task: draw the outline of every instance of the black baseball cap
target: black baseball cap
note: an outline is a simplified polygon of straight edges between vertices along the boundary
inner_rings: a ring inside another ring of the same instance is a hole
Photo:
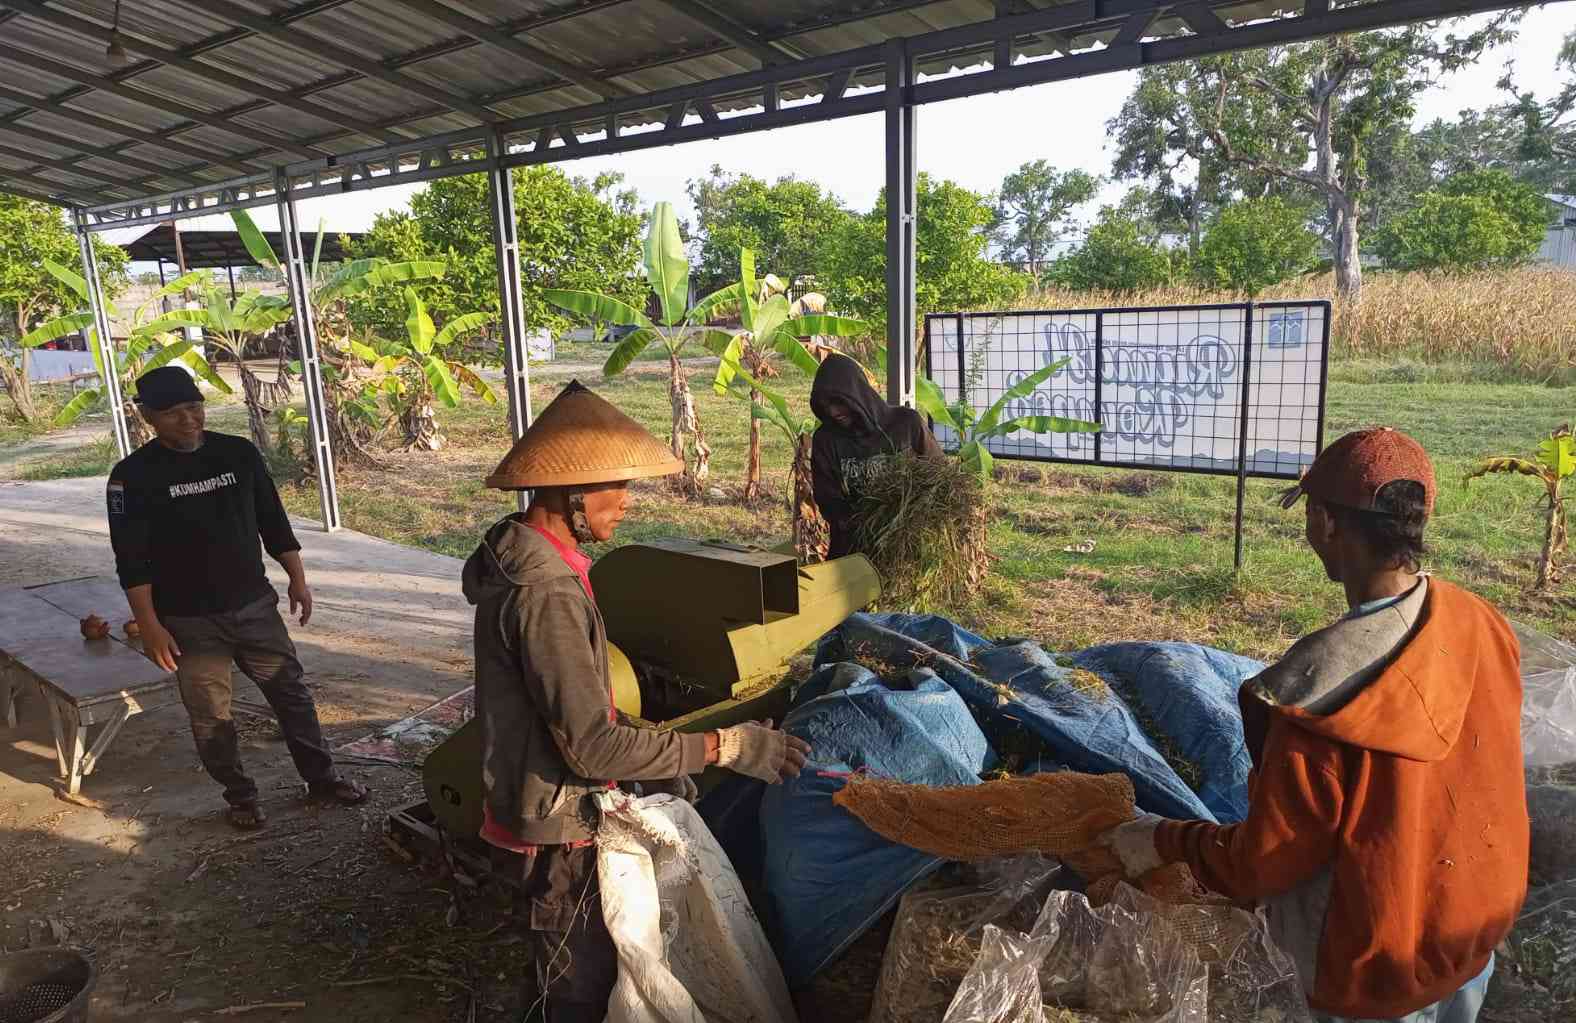
[[[162,411],[178,405],[194,401],[204,401],[204,397],[190,374],[182,367],[166,365],[147,372],[136,381],[136,403],[152,411]]]

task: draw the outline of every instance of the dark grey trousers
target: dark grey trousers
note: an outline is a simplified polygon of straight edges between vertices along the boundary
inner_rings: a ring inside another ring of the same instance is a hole
[[[312,695],[303,682],[303,670],[278,608],[278,595],[273,593],[232,612],[196,617],[168,616],[160,618],[182,652],[177,662],[180,694],[189,714],[199,756],[208,773],[224,787],[224,798],[232,804],[248,804],[257,800],[257,785],[243,770],[232,711],[231,663],[257,685],[277,717],[298,774],[309,784],[329,784],[336,778],[332,757],[323,738]]]

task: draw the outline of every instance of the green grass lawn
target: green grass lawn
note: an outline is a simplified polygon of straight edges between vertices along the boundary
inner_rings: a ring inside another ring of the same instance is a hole
[[[989,634],[1031,636],[1058,650],[1123,639],[1168,638],[1204,642],[1263,657],[1279,653],[1296,637],[1340,614],[1343,598],[1302,542],[1302,511],[1282,511],[1274,499],[1284,483],[1254,480],[1248,487],[1245,570],[1238,576],[1232,568],[1234,480],[1185,474],[1076,468],[1001,461],[1010,473],[992,489],[994,576],[979,606],[956,609],[956,618]],[[1463,488],[1460,478],[1478,457],[1498,453],[1528,453],[1550,428],[1569,419],[1576,389],[1484,382],[1470,369],[1346,363],[1333,368],[1328,398],[1327,439],[1366,425],[1389,424],[1419,437],[1435,460],[1441,491],[1431,528],[1429,568],[1488,597],[1514,617],[1576,641],[1576,583],[1547,596],[1529,592],[1543,533],[1539,484],[1522,477],[1492,477]],[[508,448],[506,409],[473,402],[438,415],[449,444],[438,453],[390,452],[379,469],[342,469],[339,480],[344,523],[350,528],[462,558],[470,554],[485,527],[512,508],[512,498],[480,484]],[[788,534],[786,445],[769,427],[763,431],[766,491],[780,498],[749,508],[739,500],[750,421],[743,403],[711,393],[705,372],[691,373],[701,422],[713,450],[713,483],[724,495],[702,503],[679,500],[659,481],[639,483],[618,543],[672,534],[774,545]],[[634,376],[587,382],[663,437],[669,420],[665,367],[642,364]],[[25,479],[97,474],[107,468],[114,453],[102,443],[22,468]],[[316,519],[319,501],[312,482],[284,480],[280,488],[292,513]],[[245,434],[245,412],[233,401],[210,407],[210,425],[217,430]],[[547,367],[537,367],[532,399],[539,412],[566,380]],[[794,374],[777,382],[801,409],[806,405],[808,381]],[[1093,541],[1088,554],[1066,550]]]
[[[1285,483],[1252,481],[1248,487],[1245,570],[1232,571],[1234,481],[1226,478],[1001,462],[1038,471],[1038,481],[1004,480],[993,488],[993,550],[998,559],[986,599],[977,607],[956,609],[957,618],[994,635],[1028,635],[1061,649],[1120,639],[1184,638],[1267,657],[1342,611],[1342,597],[1302,542],[1302,511],[1282,511],[1274,500]],[[1568,417],[1576,390],[1523,384],[1389,382],[1373,368],[1360,367],[1357,383],[1337,372],[1329,390],[1327,437],[1367,425],[1390,424],[1419,437],[1435,459],[1441,490],[1430,534],[1430,569],[1478,591],[1518,618],[1576,640],[1576,603],[1568,590],[1547,596],[1528,593],[1543,535],[1538,485],[1522,477],[1493,477],[1462,487],[1463,472],[1481,455],[1529,451],[1541,434]],[[484,489],[480,481],[508,448],[504,409],[473,404],[439,415],[451,446],[437,453],[395,453],[382,470],[346,472],[340,479],[344,522],[352,528],[460,557],[467,556],[488,524],[511,509],[510,496]],[[790,518],[780,499],[751,509],[738,501],[749,427],[743,403],[712,394],[699,371],[693,380],[701,423],[713,450],[713,480],[726,497],[700,504],[677,499],[659,482],[640,483],[618,542],[674,534],[768,544],[786,538]],[[669,418],[664,374],[590,383],[661,436]],[[787,492],[786,445],[769,429],[763,434],[766,489],[773,495]],[[317,497],[310,483],[284,488],[292,512],[316,517]],[[563,381],[545,371],[534,385],[535,408],[542,409]],[[789,376],[778,383],[802,408],[809,382]],[[1065,550],[1089,540],[1096,546],[1087,554]]]

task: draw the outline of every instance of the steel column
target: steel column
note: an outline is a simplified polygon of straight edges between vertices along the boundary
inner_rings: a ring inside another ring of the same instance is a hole
[[[1256,314],[1256,306],[1250,302],[1244,308],[1242,373],[1243,383],[1240,413],[1238,462],[1235,500],[1234,539],[1234,571],[1240,574],[1243,563],[1244,519],[1246,486],[1248,471],[1249,438],[1252,378],[1252,350],[1254,342],[1254,322]]]
[[[281,172],[276,179],[279,221],[285,252],[285,269],[300,352],[301,372],[307,407],[314,466],[318,480],[322,526],[325,532],[334,532],[341,527],[333,456],[329,434],[326,403],[322,381],[320,356],[316,336],[306,258],[300,231],[297,207],[290,191],[288,178]]]
[[[885,131],[886,201],[886,230],[887,396],[890,403],[912,407],[914,403],[916,304],[915,289],[917,212],[916,208],[915,111],[911,101],[912,64],[905,40],[894,40],[886,45]]]
[[[126,418],[119,374],[119,363],[116,356],[95,255],[84,215],[78,210],[74,212],[87,297],[94,322],[92,343],[96,344],[98,359],[101,370],[102,394],[109,407],[111,428],[120,457],[124,458],[131,453],[130,435]]]
[[[500,158],[507,154],[507,144],[502,132],[495,130],[490,139],[491,164],[488,171],[491,222],[496,259],[501,320],[501,345],[503,349],[511,435],[516,441],[526,432],[532,418],[529,384],[528,353],[522,283],[520,273],[516,210],[513,196],[510,170],[500,164]],[[529,504],[530,492],[522,491],[517,494],[518,507],[523,512]]]

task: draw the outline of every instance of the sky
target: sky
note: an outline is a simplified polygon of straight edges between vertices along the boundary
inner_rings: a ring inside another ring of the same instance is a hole
[[[1111,156],[1104,123],[1115,115],[1136,81],[1136,72],[1123,72],[926,105],[917,109],[917,157],[919,169],[982,193],[996,190],[1004,176],[1026,162],[1043,158],[1060,170],[1081,168],[1096,176],[1109,172]],[[713,164],[771,180],[790,174],[819,182],[855,209],[870,209],[884,183],[882,115],[877,114],[558,164],[566,173],[591,177],[604,171],[620,171],[645,205],[664,200],[673,201],[681,218],[692,212],[684,187],[691,178],[704,176]],[[1419,127],[1437,118],[1453,119],[1461,109],[1480,109],[1506,98],[1496,87],[1508,60],[1515,63],[1518,86],[1546,97],[1560,88],[1554,60],[1563,38],[1576,27],[1576,2],[1565,1],[1529,11],[1515,44],[1492,51],[1474,66],[1446,77],[1418,100],[1415,122]],[[302,226],[311,228],[322,217],[331,230],[366,230],[380,211],[405,208],[419,184],[301,201]],[[1085,216],[1101,204],[1114,202],[1130,184],[1108,183]],[[271,205],[252,212],[260,227],[275,228],[277,215]],[[192,229],[229,226],[227,216],[184,221]]]

